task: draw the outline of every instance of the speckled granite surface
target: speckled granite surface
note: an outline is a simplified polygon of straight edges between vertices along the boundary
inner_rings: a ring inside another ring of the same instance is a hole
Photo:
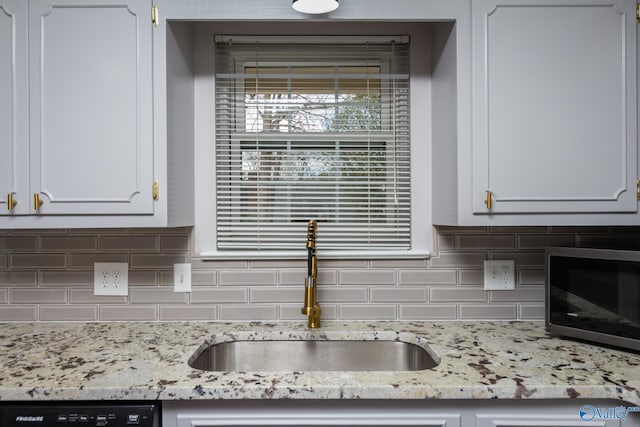
[[[304,322],[292,323],[142,323],[36,324],[0,323],[0,400],[113,399],[379,399],[463,399],[478,398],[483,399],[614,398],[640,406],[640,354],[550,337],[540,322],[325,322],[320,330],[307,330]],[[190,356],[207,341],[238,339],[336,338],[363,338],[410,340],[429,345],[442,361],[435,369],[412,372],[318,372],[278,373],[260,372],[232,373],[208,372],[191,369],[187,363]]]

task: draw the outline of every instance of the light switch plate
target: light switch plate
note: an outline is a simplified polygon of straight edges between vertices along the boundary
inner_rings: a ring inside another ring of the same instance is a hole
[[[94,264],[94,295],[124,296],[128,295],[128,263],[105,263],[99,262]]]
[[[515,289],[515,264],[513,260],[484,260],[484,290],[511,290]]]
[[[191,292],[191,263],[181,263],[179,264],[174,264],[174,292]]]

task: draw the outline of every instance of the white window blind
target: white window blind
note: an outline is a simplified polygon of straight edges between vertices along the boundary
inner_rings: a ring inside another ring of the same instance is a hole
[[[276,37],[250,40],[227,36],[216,38],[215,114],[216,210],[216,238],[218,251],[303,249],[308,219],[316,219],[319,227],[318,245],[325,249],[348,250],[411,250],[409,58],[407,40],[387,40],[341,37],[338,41],[299,37],[286,40]]]

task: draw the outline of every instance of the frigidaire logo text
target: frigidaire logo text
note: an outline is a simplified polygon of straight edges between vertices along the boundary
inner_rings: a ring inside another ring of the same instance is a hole
[[[43,422],[45,417],[41,416],[16,416],[16,422],[22,422],[26,423],[37,422]]]

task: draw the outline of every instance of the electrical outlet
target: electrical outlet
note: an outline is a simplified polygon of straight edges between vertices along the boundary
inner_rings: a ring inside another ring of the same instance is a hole
[[[484,260],[484,290],[511,290],[515,289],[515,268],[513,260],[501,260],[497,261],[493,260]]]
[[[187,263],[181,264],[174,264],[174,292],[191,292],[191,264]]]
[[[98,262],[94,264],[94,295],[128,296],[128,263],[102,263]]]

